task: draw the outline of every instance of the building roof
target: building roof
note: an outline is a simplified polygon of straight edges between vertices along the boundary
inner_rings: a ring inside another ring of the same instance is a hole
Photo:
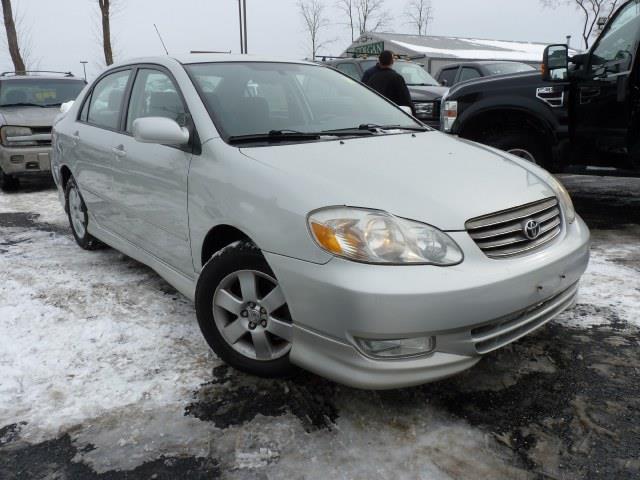
[[[361,45],[383,41],[387,49],[394,50],[394,46],[408,52],[433,58],[476,60],[506,60],[530,62],[538,62],[542,60],[544,50],[547,43],[524,42],[437,36],[425,36],[391,33],[364,33],[349,49]]]

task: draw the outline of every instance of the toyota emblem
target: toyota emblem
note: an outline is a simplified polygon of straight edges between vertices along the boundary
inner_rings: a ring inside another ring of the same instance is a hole
[[[539,223],[532,219],[525,221],[523,228],[523,232],[526,237],[530,240],[534,240],[539,237],[541,228]]]

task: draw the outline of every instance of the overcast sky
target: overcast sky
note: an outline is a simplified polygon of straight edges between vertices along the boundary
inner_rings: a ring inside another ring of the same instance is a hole
[[[237,0],[119,0],[121,7],[113,22],[116,60],[164,53],[153,27],[155,22],[162,33],[170,53],[183,53],[192,50],[239,50]],[[554,10],[543,8],[539,0],[432,0],[435,18],[428,34],[496,39],[547,42],[564,42],[567,34],[573,35],[573,47],[579,46],[581,18],[573,7],[564,7]],[[98,32],[97,0],[13,0],[31,33],[32,53],[40,69],[71,70],[78,74],[82,73],[81,60],[88,60],[90,77],[100,71],[101,55]],[[247,0],[249,27],[248,43],[250,53],[304,58],[307,54],[306,39],[295,0]],[[323,38],[336,40],[321,53],[337,55],[350,44],[350,35],[344,26],[334,0],[324,0],[332,24],[323,34]],[[407,0],[386,0],[387,7],[395,18],[389,31],[412,33],[402,14]],[[5,47],[1,59],[3,70],[14,70]]]

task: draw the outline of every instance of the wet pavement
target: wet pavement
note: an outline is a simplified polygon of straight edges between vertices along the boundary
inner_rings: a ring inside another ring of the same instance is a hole
[[[205,479],[321,478],[580,479],[640,479],[640,223],[640,179],[562,176],[579,212],[592,229],[594,257],[576,307],[529,336],[490,355],[471,370],[447,380],[418,387],[385,392],[358,391],[301,371],[288,380],[263,380],[238,373],[215,359],[190,329],[177,337],[185,352],[175,357],[159,357],[158,364],[132,377],[145,376],[142,384],[129,383],[131,390],[141,390],[129,400],[83,414],[81,404],[67,417],[59,416],[53,407],[38,417],[27,409],[13,411],[11,405],[0,405],[0,420],[12,418],[0,427],[0,479]],[[33,247],[42,246],[54,260],[40,269],[43,276],[61,264],[72,241],[48,189],[34,185],[4,201],[14,210],[0,213],[0,226],[8,234],[0,234],[0,258],[28,259]],[[136,277],[132,297],[114,295],[120,286],[101,279],[104,305],[125,316],[138,316],[137,302],[174,308],[176,319],[193,320],[189,304],[148,269],[114,252],[97,253],[95,269],[117,268]],[[152,377],[182,358],[197,358],[185,368],[199,372],[193,388],[152,390]],[[80,318],[98,314],[81,303],[67,310]],[[46,303],[54,301],[45,290],[32,296]],[[9,272],[12,281],[25,283],[32,280]],[[80,387],[68,387],[65,393],[78,396]],[[61,397],[59,409],[73,403]],[[84,365],[70,375],[83,376]],[[25,397],[29,385],[16,389]],[[51,380],[46,392],[58,386]],[[82,362],[98,361],[88,356]]]

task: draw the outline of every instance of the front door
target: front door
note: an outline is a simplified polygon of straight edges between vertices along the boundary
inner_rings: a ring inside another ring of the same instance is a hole
[[[168,73],[158,67],[141,67],[137,71],[131,93],[125,124],[125,130],[119,137],[115,147],[120,153],[118,164],[114,171],[114,185],[125,220],[120,226],[123,235],[141,248],[175,269],[190,277],[194,272],[189,239],[187,201],[188,174],[192,153],[187,149],[176,146],[139,143],[132,137],[133,122],[140,117],[164,117],[173,119],[183,126],[187,123],[187,111],[176,85]]]
[[[621,8],[602,33],[589,55],[585,69],[576,83],[572,94],[574,143],[577,147],[577,153],[583,160],[588,157],[583,163],[596,163],[624,167],[632,146],[630,137],[631,119],[634,92],[632,72],[637,56],[640,37],[640,0],[634,0]]]

